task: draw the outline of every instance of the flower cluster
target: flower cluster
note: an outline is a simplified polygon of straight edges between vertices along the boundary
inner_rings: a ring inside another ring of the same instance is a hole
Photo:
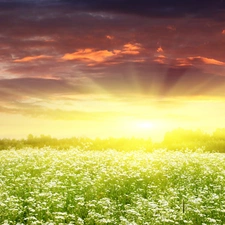
[[[13,150],[0,152],[0,224],[11,225],[34,224],[32,225],[76,224],[80,225],[85,224],[135,225],[190,224],[197,225],[203,224],[212,225],[225,224],[225,197],[224,193],[225,181],[225,155],[219,154],[168,152],[161,150],[149,153],[139,151],[131,152],[118,152],[114,150],[100,151],[85,151],[73,149],[63,151],[50,149],[27,149],[17,151]]]

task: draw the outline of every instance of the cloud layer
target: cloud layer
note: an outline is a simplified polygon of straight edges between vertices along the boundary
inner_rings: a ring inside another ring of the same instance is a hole
[[[225,5],[224,1],[204,1],[204,3],[193,1],[168,1],[164,0],[156,1],[101,0],[63,1],[58,0],[46,1],[25,1],[13,0],[11,1],[0,1],[0,84],[1,102],[4,107],[0,110],[10,113],[28,112],[27,106],[35,107],[42,115],[41,110],[49,115],[53,115],[51,109],[46,111],[43,107],[48,107],[46,100],[49,104],[56,99],[64,99],[73,96],[74,101],[79,101],[80,98],[93,96],[100,98],[107,94],[122,102],[124,98],[132,100],[134,95],[141,96],[145,99],[151,98],[196,97],[211,97],[224,98],[225,78],[225,35],[224,19]],[[26,101],[26,106],[19,103]],[[69,112],[76,112],[76,107]]]

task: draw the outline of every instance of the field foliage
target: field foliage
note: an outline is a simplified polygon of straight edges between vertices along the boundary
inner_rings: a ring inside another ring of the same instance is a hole
[[[151,152],[157,149],[161,148],[169,150],[174,150],[185,151],[188,149],[192,151],[195,151],[200,149],[205,152],[214,152],[225,153],[225,128],[218,128],[211,134],[206,133],[201,130],[187,130],[179,128],[165,133],[163,140],[159,142],[153,142],[150,137],[146,139],[142,138],[133,137],[127,138],[123,137],[119,138],[111,137],[102,139],[102,138],[75,137],[58,139],[47,135],[34,136],[31,134],[28,135],[26,139],[8,139],[6,138],[0,139],[0,150],[8,150],[12,148],[16,149],[33,148],[39,148],[50,147],[56,149],[68,149],[73,148],[85,150],[101,150],[114,149],[118,151],[132,151],[139,150],[149,152]]]
[[[26,149],[22,150],[9,150],[0,152],[0,224],[9,225],[20,224],[80,224],[97,225],[108,224],[112,225],[117,224],[126,225],[130,224],[153,225],[173,224],[214,225],[225,224],[225,197],[224,193],[225,181],[225,155],[216,153],[194,153],[168,152],[161,150],[148,153],[142,151],[120,152],[114,150],[98,151],[85,151],[74,149],[64,151],[49,149]]]

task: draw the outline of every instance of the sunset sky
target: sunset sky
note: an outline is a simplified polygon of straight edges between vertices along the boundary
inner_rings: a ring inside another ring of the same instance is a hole
[[[203,2],[190,0],[151,0],[147,1],[139,0],[0,0],[0,138],[18,138],[25,137],[30,133],[36,135],[43,134],[59,137],[84,136],[89,137],[116,137],[125,136],[150,137],[154,140],[158,140],[163,137],[164,132],[180,127],[190,129],[200,129],[210,132],[218,128],[225,127],[225,0],[207,0]]]

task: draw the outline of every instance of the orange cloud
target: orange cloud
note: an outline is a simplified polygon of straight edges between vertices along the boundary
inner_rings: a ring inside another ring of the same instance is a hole
[[[191,66],[192,64],[189,59],[183,58],[177,58],[176,61],[176,66],[182,66],[180,67],[185,66]]]
[[[17,59],[13,61],[15,62],[28,62],[40,59],[44,59],[51,58],[51,56],[44,55],[41,55],[37,56],[28,56],[21,59]]]
[[[164,51],[161,46],[157,49],[158,54],[159,53],[165,52]]]
[[[207,58],[202,58],[203,62],[207,64],[220,65],[225,65],[225,63],[224,62],[213,59]]]
[[[131,44],[129,43],[124,45],[121,53],[124,54],[136,55],[140,53],[140,48],[141,50],[140,44],[136,43],[137,44]]]
[[[182,67],[195,65],[202,64],[215,65],[220,66],[224,66],[225,64],[225,62],[224,62],[211,58],[204,57],[200,56],[195,56],[197,57],[178,58],[174,59],[173,64],[173,66]],[[161,64],[165,64],[167,59],[164,55],[160,54],[153,60]]]
[[[188,57],[188,59],[192,61],[198,59],[200,59],[203,63],[213,65],[225,65],[225,63],[221,61],[210,58],[203,57],[199,56],[195,57]]]
[[[76,60],[98,62],[103,62],[110,58],[122,55],[136,55],[140,53],[140,48],[141,50],[140,44],[133,44],[127,43],[129,44],[125,44],[121,50],[117,49],[113,50],[114,51],[104,50],[97,50],[89,48],[87,49],[77,49],[79,50],[73,53],[69,53],[65,54],[62,58],[64,60]],[[94,64],[90,64],[88,65],[92,65]]]
[[[166,62],[165,63],[166,57],[163,53],[164,53],[163,47],[162,49],[161,45],[160,47],[158,47],[156,51],[157,53],[155,55],[155,59],[153,61],[161,64],[165,64]]]
[[[154,60],[154,61],[161,64],[165,64],[166,57],[164,55],[160,55],[155,59]]]
[[[114,37],[110,35],[107,35],[106,38],[110,40],[114,39]]]
[[[69,53],[65,54],[62,58],[64,60],[77,60],[75,59],[81,60],[85,60],[89,61],[102,62],[106,60],[106,59],[115,55],[116,54],[112,52],[107,50],[102,50],[96,51],[93,49],[83,49],[85,50],[79,49],[78,51],[73,53]]]
[[[225,34],[225,28],[222,32],[222,34]]]

